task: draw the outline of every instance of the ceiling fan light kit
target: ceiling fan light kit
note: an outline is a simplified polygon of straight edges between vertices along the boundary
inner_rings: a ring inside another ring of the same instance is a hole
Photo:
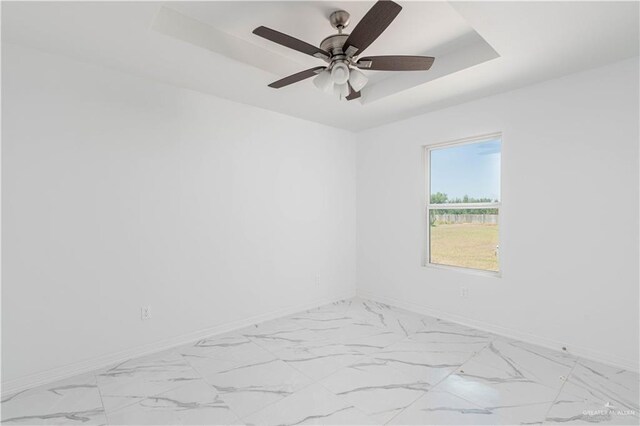
[[[334,94],[340,99],[346,99],[347,95],[348,97],[350,93],[349,85],[346,83],[343,84],[334,84]]]
[[[294,74],[272,83],[268,86],[274,88],[280,88],[314,76],[314,85],[325,92],[333,93],[340,99],[350,100],[359,98],[362,90],[368,82],[367,76],[358,69],[364,69],[376,71],[428,71],[434,62],[434,57],[418,56],[372,56],[358,59],[359,55],[382,34],[403,8],[391,0],[378,0],[359,22],[350,34],[344,34],[343,30],[349,25],[350,17],[349,13],[343,10],[334,11],[329,18],[332,27],[338,30],[338,34],[329,35],[317,47],[298,39],[263,26],[256,28],[253,33],[266,39],[284,46],[321,59],[329,64],[324,67],[317,67]]]
[[[316,87],[325,92],[330,92],[333,86],[333,82],[331,76],[331,72],[327,69],[325,69],[316,76],[313,81]]]
[[[355,68],[350,70],[349,82],[351,86],[354,90],[358,92],[367,84],[368,80],[365,74]]]
[[[349,77],[349,67],[343,62],[336,62],[331,69],[331,77],[334,83],[338,85],[343,85],[348,81]]]

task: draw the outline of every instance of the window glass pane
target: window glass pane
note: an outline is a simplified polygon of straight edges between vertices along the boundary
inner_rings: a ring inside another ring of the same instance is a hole
[[[434,149],[430,151],[430,192],[432,204],[452,203],[493,202],[499,201],[500,193],[500,178],[501,140],[497,138],[484,141]]]
[[[430,227],[430,263],[437,264],[492,271],[499,271],[498,223],[499,213],[498,209],[449,209],[445,210],[431,210],[429,219]]]

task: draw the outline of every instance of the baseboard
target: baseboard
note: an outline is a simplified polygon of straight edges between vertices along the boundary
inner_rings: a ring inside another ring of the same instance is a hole
[[[151,354],[186,344],[208,337],[233,331],[258,323],[270,320],[354,297],[356,293],[349,293],[338,297],[321,299],[308,303],[277,310],[236,321],[230,322],[167,339],[90,359],[3,382],[2,386],[1,399],[8,395],[38,386],[86,373],[134,358]]]
[[[631,371],[638,372],[639,368],[638,361],[629,360],[612,354],[604,353],[583,347],[566,345],[566,342],[561,342],[554,340],[509,328],[481,321],[450,313],[412,302],[406,302],[393,298],[377,295],[364,291],[358,291],[358,296],[362,298],[368,299],[393,306],[413,312],[458,323],[470,327],[493,333],[505,337],[514,339],[559,351],[561,351],[563,346],[567,346],[567,351],[575,356]]]

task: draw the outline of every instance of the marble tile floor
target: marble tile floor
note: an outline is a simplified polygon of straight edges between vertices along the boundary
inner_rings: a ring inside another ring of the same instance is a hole
[[[110,424],[114,425],[179,424],[232,424],[261,425],[335,424],[347,425],[410,424],[563,424],[568,423],[639,424],[639,375],[634,373],[430,317],[423,316],[371,301],[355,298],[285,317],[115,365],[66,380],[3,397],[1,408],[2,424]]]

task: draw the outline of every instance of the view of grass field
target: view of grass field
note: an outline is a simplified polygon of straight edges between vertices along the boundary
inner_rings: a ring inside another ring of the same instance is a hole
[[[431,234],[430,243],[430,263],[494,271],[499,271],[496,249],[499,243],[498,234],[498,225],[488,224],[473,224],[469,223],[453,224],[446,224],[435,222],[430,229]]]

